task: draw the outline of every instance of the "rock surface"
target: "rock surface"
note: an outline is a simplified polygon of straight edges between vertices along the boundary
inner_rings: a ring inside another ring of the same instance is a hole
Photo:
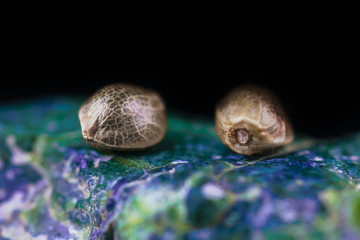
[[[333,140],[315,140],[297,136],[295,142],[281,152],[267,157],[254,156],[250,157],[236,154],[222,144],[216,135],[212,119],[190,118],[184,115],[170,114],[165,139],[158,145],[141,152],[108,152],[93,150],[82,138],[77,113],[83,99],[59,97],[23,102],[0,106],[0,239],[223,239],[360,239],[360,133]]]

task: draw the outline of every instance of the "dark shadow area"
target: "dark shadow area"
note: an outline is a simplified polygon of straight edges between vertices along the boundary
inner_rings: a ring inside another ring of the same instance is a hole
[[[254,57],[250,59],[230,57],[231,54],[219,54],[189,55],[177,53],[173,55],[169,54],[163,59],[143,58],[134,56],[128,60],[125,56],[116,58],[107,58],[103,56],[88,58],[84,56],[80,59],[72,59],[71,55],[51,58],[51,61],[32,61],[29,57],[10,63],[7,69],[10,74],[3,73],[0,100],[3,104],[10,101],[56,95],[73,95],[89,96],[102,86],[115,82],[126,82],[141,85],[158,91],[164,99],[169,110],[185,112],[190,115],[202,115],[213,119],[216,104],[224,95],[237,85],[250,83],[263,86],[275,92],[281,100],[297,132],[319,137],[336,137],[355,132],[360,130],[360,114],[359,93],[357,85],[359,75],[355,64],[340,54],[336,55],[325,52],[313,53],[310,49],[303,52],[291,52],[283,58],[278,57],[275,53],[259,60]]]

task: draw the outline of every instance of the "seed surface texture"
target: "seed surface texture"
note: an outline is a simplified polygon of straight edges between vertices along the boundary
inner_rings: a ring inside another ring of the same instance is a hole
[[[143,149],[154,145],[161,141],[164,136],[166,128],[166,118],[165,105],[161,97],[155,91],[138,86],[119,83],[106,86],[98,91],[88,99],[84,103],[80,108],[78,114],[84,139],[92,146],[99,149],[121,150],[130,150]]]
[[[236,88],[221,100],[216,107],[215,119],[216,129],[218,135],[222,142],[233,150],[238,153],[248,155],[257,154],[265,154],[289,143],[293,140],[293,129],[278,99],[273,93],[266,89],[258,86],[248,85],[244,85]]]

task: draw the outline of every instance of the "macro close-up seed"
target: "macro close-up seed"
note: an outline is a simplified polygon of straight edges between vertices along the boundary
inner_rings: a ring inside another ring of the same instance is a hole
[[[123,151],[124,150],[134,150],[147,148],[160,142],[164,138],[166,127],[166,110],[165,105],[161,97],[153,90],[134,85],[118,83],[103,87],[88,99],[84,103],[80,108],[78,114],[80,121],[83,137],[89,144],[95,148]]]
[[[215,120],[217,134],[223,143],[237,153],[246,155],[259,154],[265,154],[289,143],[293,140],[293,129],[278,99],[273,93],[266,89],[258,86],[248,85],[244,85],[236,88],[221,100],[216,107]]]

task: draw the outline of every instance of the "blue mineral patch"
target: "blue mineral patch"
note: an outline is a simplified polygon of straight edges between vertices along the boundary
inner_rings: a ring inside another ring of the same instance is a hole
[[[166,137],[160,144],[146,150],[137,152],[111,152],[94,150],[82,138],[77,112],[83,99],[64,97],[55,97],[35,101],[21,102],[0,106],[0,239],[183,239],[360,239],[360,132],[337,139],[319,140],[297,136],[293,144],[267,156],[246,156],[236,154],[222,144],[216,135],[212,119],[190,117],[180,114],[169,113]]]

